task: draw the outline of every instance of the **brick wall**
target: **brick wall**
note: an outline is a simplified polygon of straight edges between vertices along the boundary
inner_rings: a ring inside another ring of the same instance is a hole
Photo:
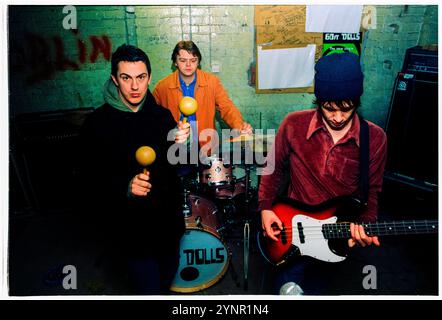
[[[76,6],[78,28],[76,32],[63,28],[63,20],[66,15],[62,12],[63,6],[15,6],[9,8],[10,66],[10,115],[26,112],[34,112],[95,106],[102,103],[101,87],[105,79],[109,76],[110,64],[110,56],[113,46],[126,42],[126,32],[122,7],[114,6],[99,7]]]
[[[426,6],[421,32],[420,31],[419,45],[423,45],[434,44],[438,43],[438,11],[437,6],[434,5],[430,6]]]
[[[202,69],[210,72],[212,65],[218,65],[221,71],[217,74],[246,119],[256,128],[277,128],[287,113],[311,107],[312,94],[255,94],[255,88],[248,85],[249,69],[255,59],[254,46],[254,7],[250,5],[236,6],[177,6],[76,6],[78,17],[78,33],[63,29],[62,24],[63,19],[62,6],[30,6],[10,7],[9,33],[10,37],[10,102],[11,114],[82,107],[99,106],[102,102],[101,86],[110,74],[109,47],[113,49],[125,42],[137,45],[147,52],[151,60],[153,76],[151,88],[162,78],[171,72],[171,54],[176,42],[182,39],[193,39],[199,46],[203,56]],[[376,6],[377,18],[376,29],[365,31],[362,56],[365,79],[362,113],[365,117],[383,126],[387,114],[394,78],[401,67],[406,49],[413,46],[437,42],[437,6]]]
[[[365,34],[363,41],[362,61],[365,78],[361,112],[367,118],[382,126],[385,124],[395,78],[402,66],[406,49],[414,46],[437,43],[437,6],[430,6],[393,5],[389,6],[376,6],[377,18],[376,29],[368,30]]]

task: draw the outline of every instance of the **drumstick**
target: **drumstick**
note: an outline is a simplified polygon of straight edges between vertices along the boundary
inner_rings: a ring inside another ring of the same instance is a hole
[[[179,106],[179,108],[181,112],[184,116],[182,122],[185,123],[187,122],[187,116],[189,116],[193,114],[197,111],[198,107],[198,105],[197,101],[193,98],[188,96],[184,96],[180,101]]]
[[[143,173],[146,174],[147,172],[147,167],[152,164],[155,160],[156,158],[156,154],[153,148],[152,148],[148,146],[143,146],[139,148],[138,148],[135,155],[136,159],[141,166],[143,166]]]

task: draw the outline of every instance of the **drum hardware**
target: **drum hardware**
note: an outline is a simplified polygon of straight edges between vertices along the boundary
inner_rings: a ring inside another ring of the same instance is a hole
[[[195,222],[197,227],[202,229],[203,228],[202,221],[202,220],[201,216],[198,216],[195,218]]]
[[[221,234],[222,233],[223,233],[226,228],[226,224],[225,224],[218,229],[216,231]]]
[[[187,200],[190,193],[186,188],[184,185],[183,196],[184,194],[184,200],[182,206],[182,211],[185,218],[187,218],[191,216],[191,209],[189,205],[188,204],[188,200]]]
[[[245,191],[246,195],[245,199],[246,207],[246,213],[248,213],[248,209],[250,200],[250,182],[251,184],[250,174],[251,170],[250,165],[246,164],[245,167],[246,174],[245,181]]]
[[[244,290],[247,291],[248,289],[248,273],[249,255],[249,247],[250,233],[250,229],[249,222],[244,223]]]
[[[244,244],[243,250],[244,266],[244,290],[247,291],[248,289],[248,283],[249,261],[249,251],[250,229],[250,183],[251,183],[250,176],[251,168],[250,164],[245,163],[245,200],[244,205],[245,215],[244,232],[243,236]]]
[[[221,227],[216,230],[218,233],[223,235],[226,236],[228,235],[227,232],[230,231],[231,227],[238,223],[237,222],[237,221],[233,219],[229,219],[225,220]]]

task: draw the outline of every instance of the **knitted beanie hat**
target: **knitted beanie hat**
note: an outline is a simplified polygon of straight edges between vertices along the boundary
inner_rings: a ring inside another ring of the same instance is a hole
[[[315,66],[315,84],[314,91],[316,98],[320,101],[339,101],[360,98],[363,92],[363,76],[359,60],[359,56],[349,52],[337,53],[321,57],[317,62]]]

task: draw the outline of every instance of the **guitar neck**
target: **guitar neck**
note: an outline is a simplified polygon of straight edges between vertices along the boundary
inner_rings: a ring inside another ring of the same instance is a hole
[[[438,229],[438,220],[411,220],[407,221],[384,222],[366,223],[362,224],[367,235],[372,236],[404,235],[437,233]],[[325,224],[323,225],[322,230],[325,239],[351,238],[350,223],[344,222],[345,223]]]

